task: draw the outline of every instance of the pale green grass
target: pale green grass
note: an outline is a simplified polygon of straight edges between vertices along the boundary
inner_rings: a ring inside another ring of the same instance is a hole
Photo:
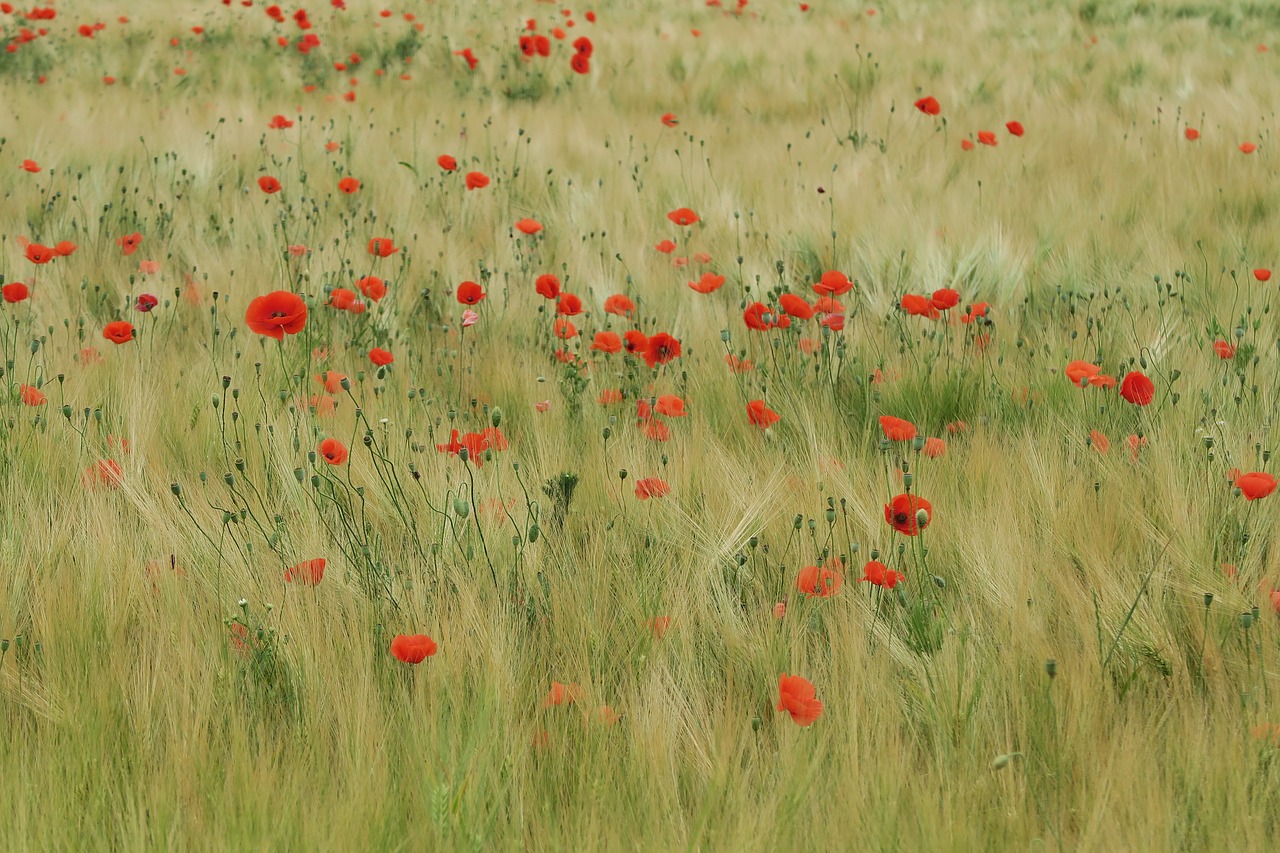
[[[0,308],[6,396],[0,412],[0,756],[0,849],[1147,850],[1270,849],[1280,813],[1280,753],[1254,727],[1279,723],[1280,629],[1265,590],[1279,584],[1276,496],[1250,504],[1231,492],[1227,470],[1266,470],[1279,387],[1273,289],[1248,271],[1280,265],[1272,105],[1280,95],[1275,12],[1260,4],[904,3],[892,7],[752,2],[741,18],[691,1],[605,4],[528,66],[514,45],[526,17],[548,33],[559,10],[548,4],[417,4],[387,20],[356,0],[344,16],[310,8],[323,48],[306,61],[279,46],[263,9],[141,3],[60,3],[53,35],[0,58],[0,272],[32,285],[33,299]],[[744,329],[745,302],[802,293],[828,268],[856,277],[844,331],[804,358],[798,328],[764,335]],[[897,450],[881,450],[878,415],[904,416],[950,445],[937,461],[907,452],[915,488],[936,510],[920,541],[892,533],[881,508],[900,488]],[[637,329],[675,333],[685,355],[654,374],[633,358],[589,353],[593,333],[634,327],[600,309],[614,292],[638,301]],[[583,298],[581,375],[555,361],[550,312],[532,282],[546,271]],[[990,328],[929,322],[896,311],[901,294],[947,287],[992,305]],[[308,297],[308,328],[279,346],[245,328],[248,300],[280,288]],[[391,293],[359,317],[325,307],[325,291],[373,270],[365,245],[388,236],[404,251],[376,265]],[[1072,388],[1062,367],[1080,357],[1119,377],[1144,359],[1157,402],[1140,411],[1109,390]],[[511,446],[473,470],[431,445],[489,424],[496,405]],[[671,393],[688,401],[668,443],[650,442],[634,424],[635,398]],[[782,671],[811,679],[826,710],[809,729],[774,711]],[[806,601],[793,581],[827,551],[849,562],[839,595]],[[899,595],[855,582],[872,551],[908,575]],[[396,633],[429,633],[440,652],[414,668],[387,653]],[[460,337],[455,287],[466,278],[485,283],[480,323]],[[332,418],[306,409],[328,369],[351,376]],[[75,255],[33,268],[17,239],[77,242]],[[284,567],[323,555],[329,568],[317,589],[285,586]],[[542,485],[565,471],[580,479],[562,526]],[[86,488],[81,472],[104,457],[123,465],[120,489]],[[228,642],[232,617],[264,630],[260,652],[242,656]],[[767,434],[746,423],[745,401],[764,397],[783,419]],[[568,42],[585,33],[596,46],[590,75],[571,74]],[[352,450],[338,469],[307,457],[329,435]],[[581,685],[574,707],[541,707],[553,680]],[[103,324],[131,319],[140,339],[117,348],[100,337]],[[671,495],[641,503],[632,490],[645,475],[670,482]],[[1240,328],[1241,356],[1222,363],[1210,344]],[[50,403],[36,411],[18,403],[17,384],[40,384]],[[371,345],[394,351],[393,370],[379,379],[365,356]],[[705,297],[685,285],[710,268],[729,282]],[[529,215],[546,225],[536,241],[515,238],[511,223]],[[687,204],[703,221],[687,232],[665,218]],[[999,147],[960,150],[979,129],[997,131]],[[754,360],[755,372],[729,374],[726,350]],[[139,253],[122,258],[116,237],[143,232]],[[141,291],[163,299],[149,317],[130,308]],[[943,103],[937,120],[911,107],[925,93]],[[471,168],[491,176],[488,189],[462,189]],[[474,74],[451,52],[467,46],[482,60]],[[1112,442],[1105,456],[1085,443],[1095,427]],[[352,198],[334,190],[345,174],[364,182]],[[375,77],[379,56],[417,50]],[[355,51],[365,62],[342,74],[330,65]],[[268,198],[255,183],[265,173],[286,189]],[[629,395],[612,408],[594,402],[609,387]],[[290,131],[266,129],[276,112],[298,120]],[[655,615],[673,619],[660,641],[647,628]],[[440,172],[440,153],[458,157],[459,173]],[[108,23],[90,42],[74,26]],[[1127,436],[1149,441],[1131,461]]]

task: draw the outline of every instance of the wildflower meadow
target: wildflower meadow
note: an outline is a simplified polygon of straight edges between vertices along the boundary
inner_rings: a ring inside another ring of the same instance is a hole
[[[1280,403],[1280,9],[1261,2],[604,0],[591,9],[532,0],[315,0],[302,6],[249,0],[0,2],[0,850],[1271,850],[1280,835],[1280,511],[1273,432]]]

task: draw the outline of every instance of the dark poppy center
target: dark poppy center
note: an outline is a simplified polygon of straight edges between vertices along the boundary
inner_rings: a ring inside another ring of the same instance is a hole
[[[901,524],[905,524],[908,520],[908,515],[902,512],[898,512],[894,514],[894,519],[896,523]]]

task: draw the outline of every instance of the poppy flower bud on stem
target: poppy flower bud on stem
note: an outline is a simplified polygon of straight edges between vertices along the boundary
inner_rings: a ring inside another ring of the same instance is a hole
[[[908,473],[903,475],[904,490],[910,491],[913,483],[914,478],[913,474]]]
[[[503,414],[500,408],[494,407],[490,413],[490,418],[491,424],[494,428],[498,428],[502,422]]]
[[[618,473],[620,480],[624,480],[628,477],[628,473],[627,469],[620,469]]]
[[[1206,592],[1203,599],[1205,608],[1209,608],[1213,602],[1214,596],[1212,592]]]
[[[171,483],[171,491],[174,496],[180,499],[181,497],[181,488],[180,484],[176,483]]]
[[[469,505],[460,495],[453,500],[453,506],[456,514],[462,518],[466,518],[469,513]]]
[[[304,469],[300,468],[295,468],[293,473],[297,482],[300,484],[304,481],[305,477],[305,473]]]
[[[923,529],[927,524],[929,520],[929,515],[927,510],[922,508],[917,510],[916,515],[916,520],[917,526]]]
[[[606,442],[611,438],[612,432],[611,428],[607,426],[602,429],[601,433],[603,440]]]
[[[795,514],[793,521],[793,528],[798,531],[802,528],[803,518],[801,514]]]
[[[1045,671],[1050,680],[1053,680],[1056,676],[1057,667],[1055,659],[1048,659],[1045,663]]]

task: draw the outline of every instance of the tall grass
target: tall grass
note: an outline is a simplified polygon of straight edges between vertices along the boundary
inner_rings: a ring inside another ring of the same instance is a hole
[[[581,10],[547,58],[523,59],[516,41],[531,15],[544,35],[567,20],[550,4],[434,4],[309,9],[312,30],[271,22],[260,5],[68,2],[51,23],[1,17],[4,38],[44,25],[51,33],[0,55],[0,271],[32,296],[0,307],[0,788],[2,849],[1186,849],[1268,849],[1280,814],[1280,697],[1276,496],[1246,502],[1229,472],[1272,470],[1270,434],[1280,395],[1275,286],[1251,272],[1280,264],[1274,162],[1274,13],[1258,4],[901,3],[890,8],[750,2],[742,11],[656,0]],[[760,333],[743,324],[746,304],[811,289],[827,269],[855,278],[840,332],[806,321]],[[280,289],[306,298],[306,328],[280,342],[252,333],[243,319],[250,299]],[[1156,398],[1145,408],[1063,376],[1074,358],[1153,378]],[[634,356],[591,351],[595,332],[636,330],[678,337],[683,355],[655,370]],[[884,506],[906,481],[934,507],[922,536],[905,538],[885,523]],[[776,710],[781,672],[810,679],[825,710],[808,728]],[[534,291],[545,272],[583,300],[576,339],[553,337],[554,305]],[[647,438],[635,407],[667,393],[687,402],[666,443]],[[882,438],[879,416],[900,416],[948,445],[939,459]],[[353,315],[325,304],[368,273],[388,281],[388,297]],[[950,287],[963,301],[938,321],[904,314],[901,296]],[[496,425],[510,444],[466,461],[435,446]],[[812,598],[795,589],[799,571],[842,559],[840,592]],[[423,632],[440,651],[416,666],[389,654],[392,637]],[[316,557],[328,562],[318,587],[284,582],[285,569]],[[29,263],[18,240],[78,246],[46,266]],[[857,581],[875,557],[907,578],[892,590]],[[488,292],[468,329],[454,291],[466,279]],[[571,41],[585,34],[595,45],[589,74],[570,71]],[[781,417],[767,432],[747,422],[746,404],[760,398]],[[101,337],[105,323],[132,321],[138,337],[118,347]],[[350,460],[331,466],[316,454],[323,438],[343,441]],[[636,481],[662,478],[670,494],[638,500]],[[606,297],[634,298],[633,318],[603,313]],[[707,271],[727,282],[706,296],[686,286]],[[553,682],[576,686],[573,704],[547,705]],[[682,229],[666,213],[687,205],[702,221]],[[999,146],[961,150],[981,130],[996,131]],[[399,253],[373,259],[372,238],[393,239]],[[911,106],[923,94],[942,102],[936,119]],[[38,387],[48,402],[24,406],[18,386]],[[476,169],[492,183],[468,192],[462,175]],[[388,369],[369,363],[373,346],[395,354]],[[322,39],[309,55],[293,47],[305,31]],[[532,238],[513,228],[525,216],[545,226]],[[120,464],[119,479],[92,474],[104,459]],[[132,307],[144,291],[161,300],[149,314]],[[136,231],[144,240],[131,256],[116,241]],[[984,301],[989,315],[966,324],[958,316]]]

